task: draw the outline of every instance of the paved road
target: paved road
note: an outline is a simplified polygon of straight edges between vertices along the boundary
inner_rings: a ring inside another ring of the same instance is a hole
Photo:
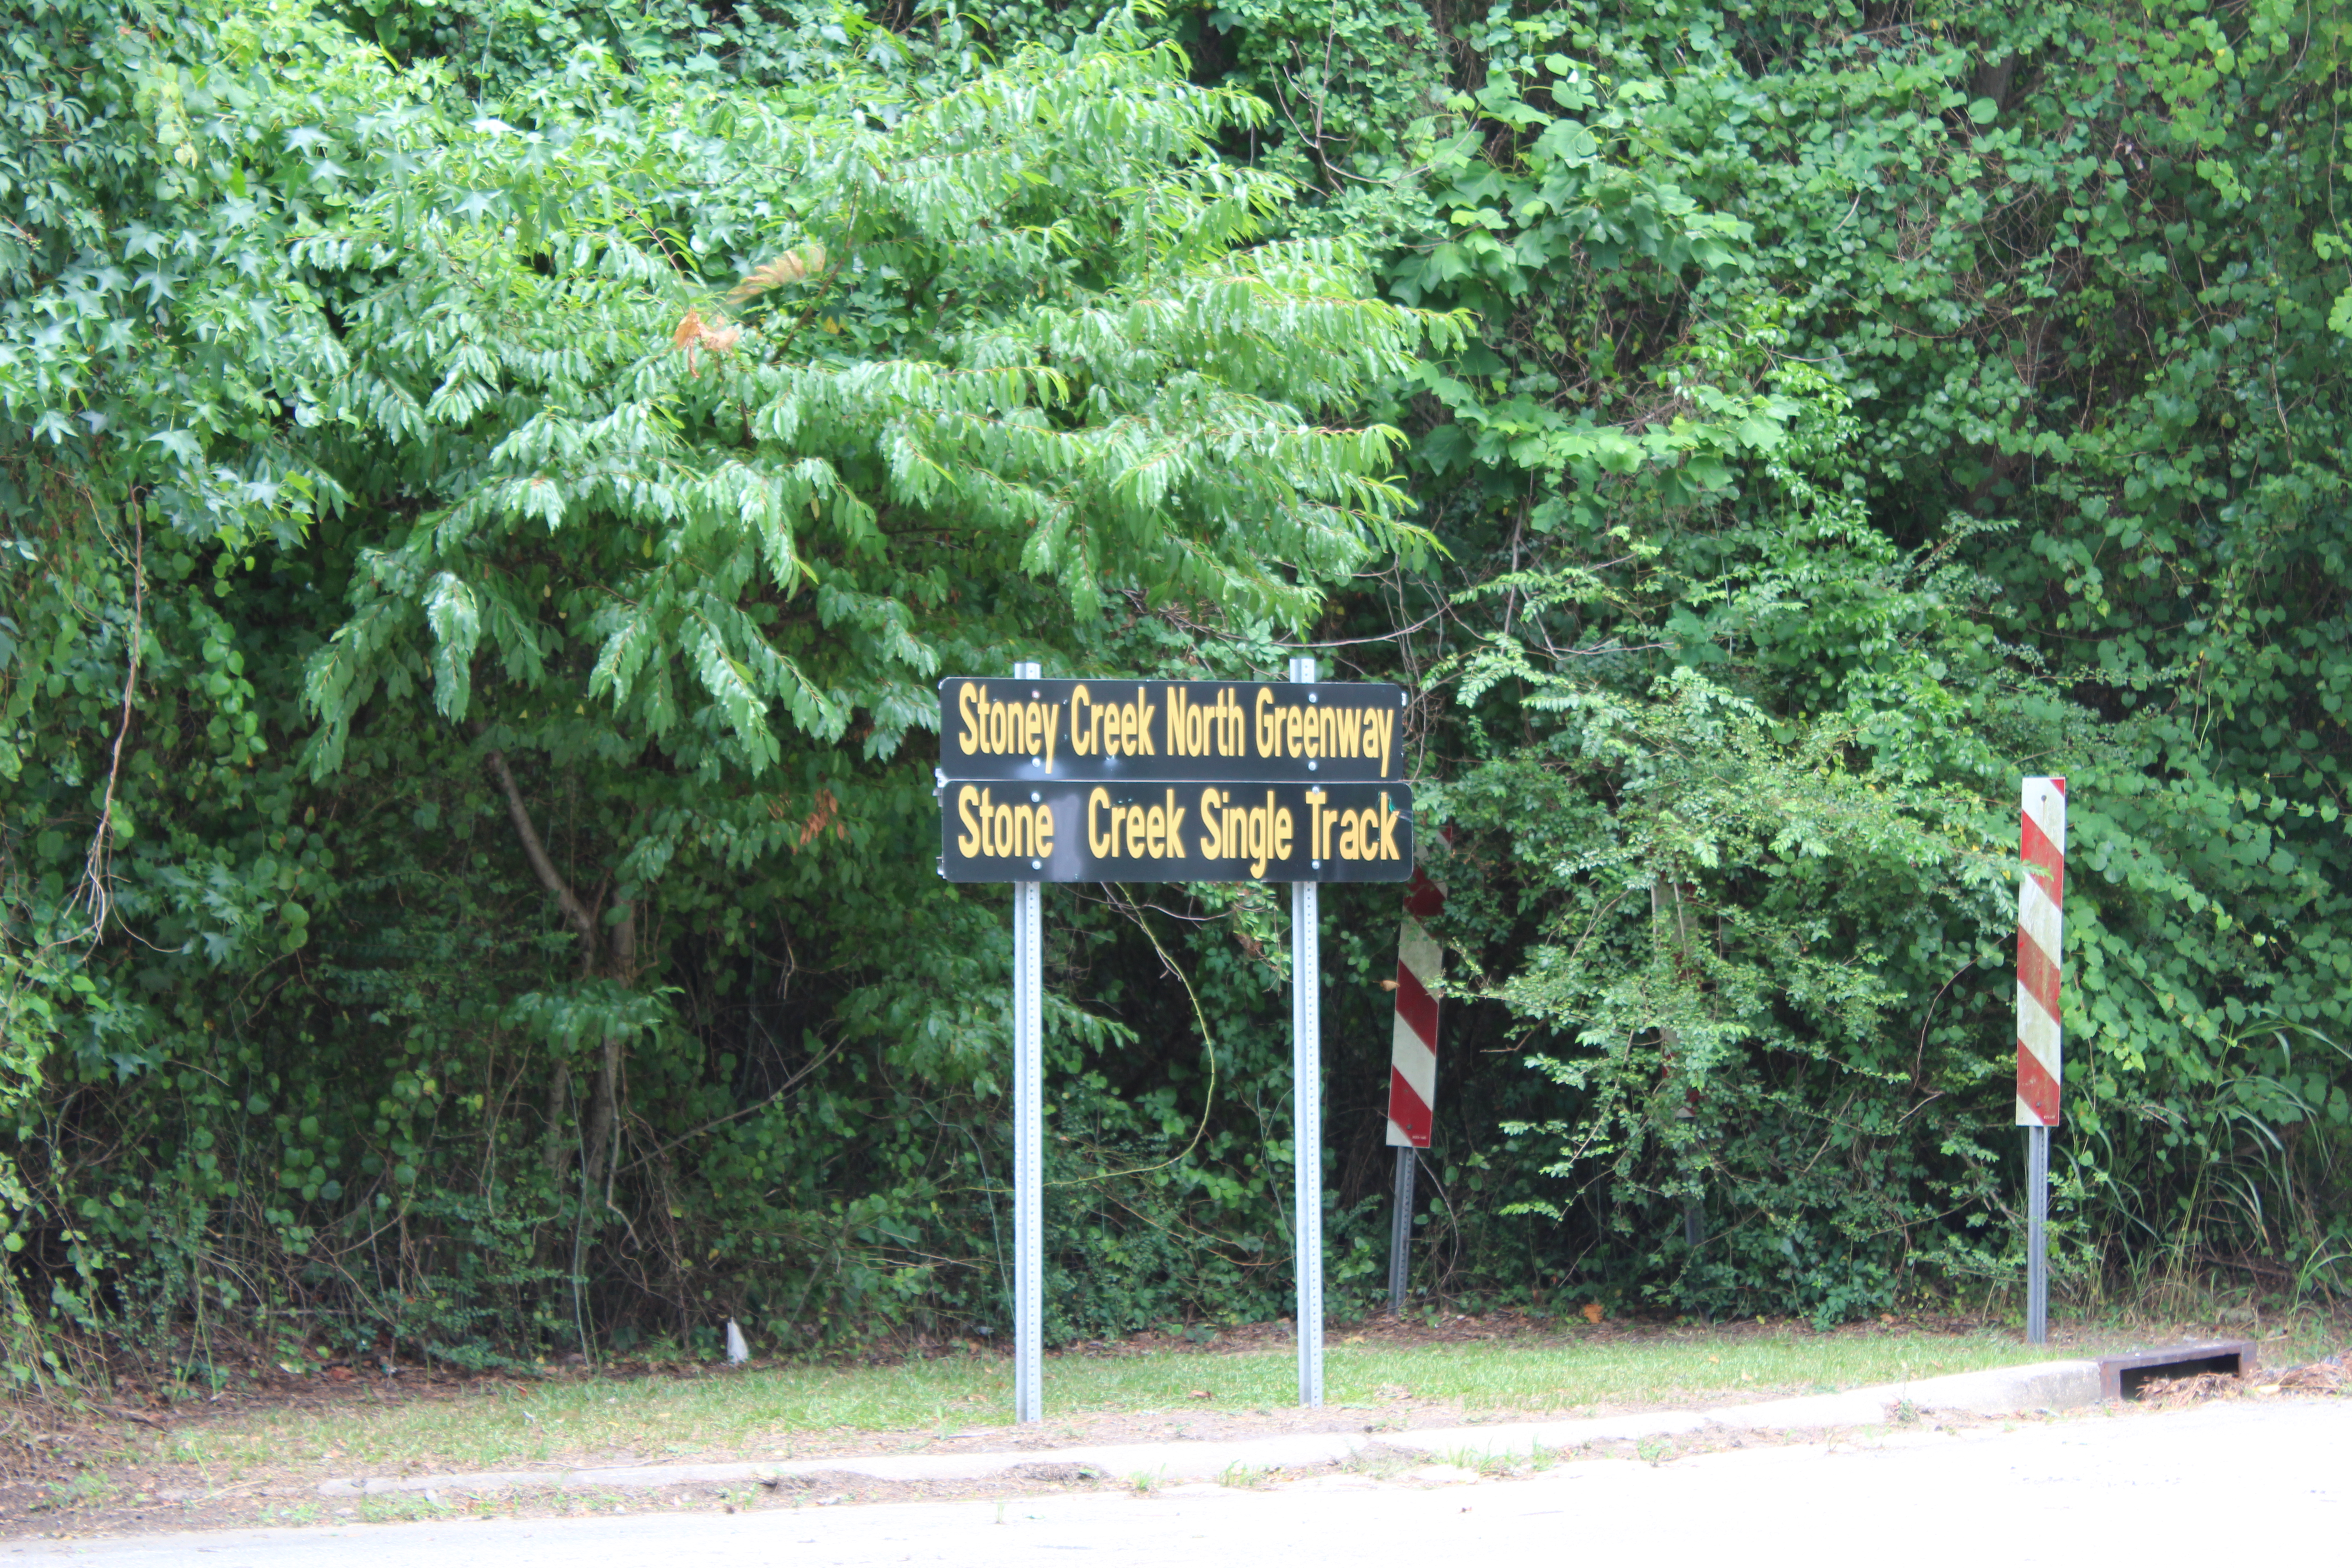
[[[2179,1413],[2095,1414],[2001,1434],[1912,1435],[1876,1448],[1761,1447],[1650,1466],[1621,1459],[1580,1462],[1522,1479],[1429,1488],[1373,1485],[1352,1476],[1264,1489],[1141,1497],[1094,1494],[1011,1503],[940,1503],[696,1515],[458,1522],[228,1532],[107,1542],[0,1542],[0,1568],[74,1563],[123,1568],[750,1568],[946,1563],[961,1568],[1098,1563],[1130,1568],[1317,1568],[1323,1563],[1597,1563],[1624,1568],[1654,1563],[1901,1563],[2002,1568],[2020,1563],[2162,1565],[2270,1560],[2344,1561],[2352,1521],[2352,1401],[2215,1405]]]

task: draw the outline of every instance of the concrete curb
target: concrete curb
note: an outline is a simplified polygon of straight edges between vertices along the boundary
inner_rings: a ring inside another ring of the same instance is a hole
[[[1620,1441],[1706,1430],[1797,1430],[1884,1424],[1898,1407],[1995,1415],[2078,1407],[2099,1402],[2098,1363],[2084,1360],[2043,1363],[1742,1405],[1596,1418],[1381,1433],[1296,1434],[1232,1441],[1089,1446],[1013,1453],[854,1457],[803,1460],[502,1471],[423,1477],[361,1477],[320,1483],[318,1496],[341,1499],[394,1494],[479,1493],[527,1488],[623,1489],[766,1481],[795,1477],[855,1476],[887,1481],[971,1480],[1032,1475],[1066,1479],[1075,1470],[1118,1479],[1207,1481],[1238,1471],[1295,1470],[1338,1465],[1373,1451],[1403,1452],[1457,1461],[1510,1458],[1598,1441]]]

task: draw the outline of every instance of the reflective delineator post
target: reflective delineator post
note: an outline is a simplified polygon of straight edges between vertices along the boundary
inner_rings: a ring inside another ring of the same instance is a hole
[[[1029,881],[1013,883],[1013,1056],[1014,1313],[1014,1414],[1017,1424],[1042,1422],[1042,883]],[[1038,679],[1041,666],[1028,662],[1013,667],[1015,679]]]
[[[1315,881],[1292,884],[1292,986],[1294,1037],[1294,1146],[1296,1223],[1296,1313],[1299,1402],[1304,1408],[1320,1408],[1323,1404],[1323,1251],[1320,1109],[1318,886]],[[1288,671],[1291,682],[1312,683],[1316,679],[1316,660],[1309,656],[1292,658]]]
[[[2021,874],[2018,921],[2016,1121],[2026,1129],[2028,1235],[2027,1337],[2032,1344],[2047,1343],[2048,1287],[2046,1233],[2051,1129],[2061,1118],[2063,1018],[2061,985],[2066,795],[2063,777],[2036,776],[2023,779],[2021,809]]]
[[[1416,868],[1408,892],[1400,928],[1391,1037],[1391,1063],[1386,1138],[1396,1150],[1395,1214],[1392,1218],[1390,1287],[1391,1314],[1402,1315],[1408,1286],[1414,1181],[1418,1151],[1431,1146],[1435,1094],[1438,1005],[1436,995],[1442,970],[1442,949],[1421,922],[1433,918],[1444,908],[1444,891]]]

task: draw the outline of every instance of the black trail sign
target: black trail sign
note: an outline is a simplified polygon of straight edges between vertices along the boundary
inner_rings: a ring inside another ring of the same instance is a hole
[[[959,882],[1204,881],[1343,882],[1409,880],[1414,867],[1411,788],[1402,784],[1128,781],[1112,783],[949,780],[940,787],[944,838],[941,874]]]
[[[1026,679],[955,676],[940,682],[941,773],[950,780],[1044,782],[1183,782],[1401,783],[1404,773],[1402,723],[1406,698],[1402,687],[1375,683]]]

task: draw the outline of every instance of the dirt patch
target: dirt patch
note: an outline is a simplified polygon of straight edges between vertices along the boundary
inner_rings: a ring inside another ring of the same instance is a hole
[[[444,1521],[765,1511],[908,1502],[992,1501],[1008,1505],[1042,1496],[1099,1493],[1195,1495],[1224,1489],[1355,1484],[1433,1488],[1528,1476],[1562,1464],[1607,1460],[1660,1466],[1708,1454],[1827,1441],[1830,1452],[1873,1447],[1881,1436],[1818,1431],[1763,1432],[1715,1428],[1654,1437],[1601,1440],[1540,1455],[1493,1458],[1465,1467],[1433,1460],[1429,1454],[1373,1445],[1345,1462],[1231,1472],[1217,1481],[1162,1482],[1152,1477],[1113,1475],[1091,1466],[1063,1463],[1026,1464],[986,1479],[887,1481],[846,1471],[819,1472],[725,1483],[693,1483],[650,1488],[544,1487],[473,1490],[459,1487],[351,1499],[322,1499],[309,1478],[259,1479],[185,1497],[159,1492],[87,1494],[65,1507],[42,1488],[22,1483],[0,1491],[0,1534],[62,1539],[132,1536],[244,1527],[289,1527]],[[1916,1424],[1917,1433],[1958,1433],[1983,1424],[1966,1416],[1938,1416]],[[1890,1432],[1906,1425],[1890,1417]]]

